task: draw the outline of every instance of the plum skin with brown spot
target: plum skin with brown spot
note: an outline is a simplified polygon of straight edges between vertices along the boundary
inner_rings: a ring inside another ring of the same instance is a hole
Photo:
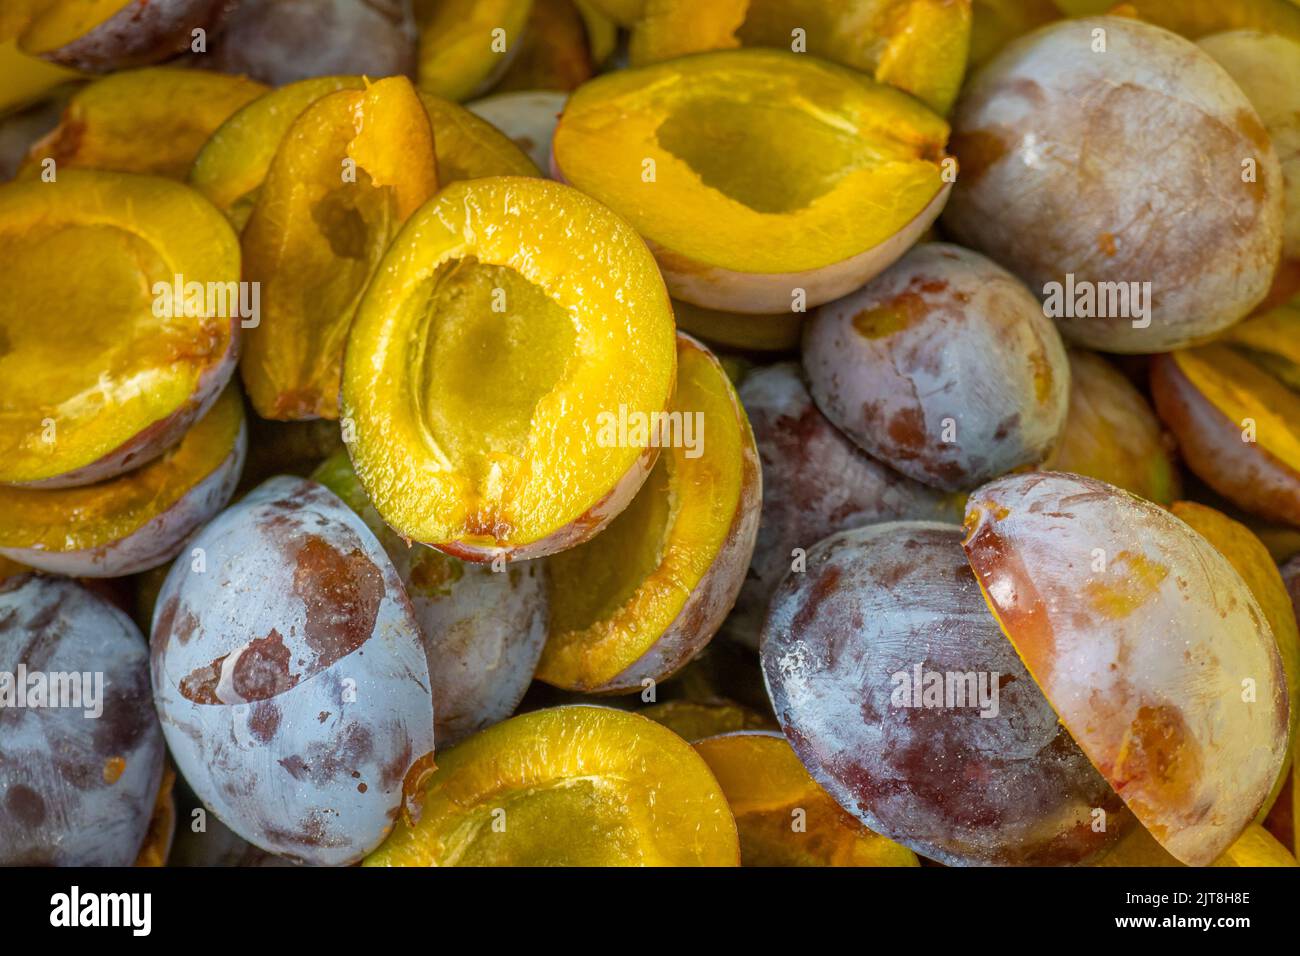
[[[965,552],[1008,636],[1077,743],[1147,829],[1175,857],[1191,866],[1206,865],[1219,856],[1254,818],[1283,765],[1289,737],[1289,707],[1284,673],[1275,638],[1257,601],[1234,567],[1198,533],[1166,510],[1098,480],[1076,475],[1045,472],[1004,477],[973,492],[967,504]]]
[[[398,575],[371,530],[331,492],[311,481],[282,477],[269,480],[207,526],[190,544],[207,562],[203,571],[185,560],[174,565],[159,596],[153,620],[152,673],[158,711],[176,766],[205,805],[240,837],[268,852],[313,865],[341,865],[356,862],[381,842],[427,768],[433,751],[433,703],[424,648]]]
[[[0,708],[0,866],[131,866],[146,836],[162,774],[165,746],[150,694],[147,643],[126,614],[72,580],[24,574],[0,582],[0,672],[15,675],[21,662],[28,672],[102,674],[102,714],[87,718],[84,707]]]
[[[1136,328],[1131,318],[1058,318],[1063,335],[1075,343],[1110,352],[1153,353],[1182,347],[1210,337],[1247,315],[1267,294],[1282,251],[1283,183],[1280,162],[1257,112],[1226,72],[1195,44],[1160,28],[1130,18],[1100,17],[1056,22],[1014,42],[972,77],[954,114],[952,147],[961,167],[943,222],[955,239],[988,255],[1021,277],[1036,293],[1074,273],[1076,282],[1151,282],[1150,326]],[[1106,53],[1092,51],[1096,30],[1105,30]],[[1255,182],[1243,182],[1243,161],[1254,160]]]
[[[828,421],[812,400],[798,363],[784,362],[751,371],[737,389],[753,430],[761,462],[763,481],[762,511],[753,556],[733,612],[723,625],[723,633],[756,651],[769,599],[795,560],[794,549],[807,549],[833,532],[869,524],[902,519],[960,520],[960,501],[910,479],[868,456]]]
[[[39,54],[46,60],[84,72],[105,72],[162,61],[188,48],[192,42],[194,30],[201,29],[210,32],[219,25],[228,11],[238,0],[133,0],[124,3],[118,12],[86,33],[55,49]]]
[[[970,488],[1021,466],[1039,464],[1057,441],[1065,424],[1069,392],[1069,365],[1061,338],[1031,293],[1014,276],[984,256],[946,243],[927,243],[914,248],[896,264],[857,292],[819,309],[805,329],[803,359],[813,397],[826,416],[868,453],[915,480],[948,491]]]
[[[774,597],[764,631],[762,667],[778,720],[803,764],[839,803],[873,830],[946,865],[1069,865],[1086,861],[1110,847],[1132,821],[1122,803],[1071,739],[989,612],[961,548],[961,527],[933,522],[893,522],[833,534],[809,551],[807,572],[788,576]],[[918,663],[924,672],[981,674],[998,685],[996,714],[982,717],[980,706],[903,707],[895,698],[899,672],[910,676]],[[1105,831],[1093,829],[1096,810],[1104,811]]]

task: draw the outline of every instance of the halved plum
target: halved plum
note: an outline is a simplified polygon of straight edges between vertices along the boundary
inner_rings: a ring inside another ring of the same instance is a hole
[[[349,337],[343,383],[343,416],[354,424],[355,440],[348,448],[359,478],[382,518],[401,535],[469,560],[522,559],[553,553],[590,539],[626,507],[651,470],[658,449],[645,442],[603,441],[605,417],[662,415],[671,397],[677,368],[672,311],[662,280],[643,241],[624,221],[575,189],[543,179],[494,177],[451,184],[414,215],[390,247],[366,293]]]
[[[164,60],[189,47],[194,29],[213,31],[220,23],[230,5],[229,0],[48,0],[35,6],[33,17],[21,35],[20,44],[24,51],[62,65],[88,72],[105,72]]]
[[[262,320],[248,332],[240,370],[252,404],[263,418],[282,420],[337,418],[343,352],[349,328],[363,293],[391,241],[407,218],[438,189],[433,134],[426,112],[409,79],[390,76],[360,90],[339,90],[314,101],[295,119],[279,145],[242,236],[245,279],[261,286]]]
[[[761,659],[777,717],[802,763],[835,800],[872,830],[947,865],[1073,865],[1092,858],[1116,842],[1133,817],[1068,734],[981,599],[979,585],[962,552],[960,526],[926,522],[899,522],[864,527],[832,535],[809,551],[807,572],[789,575],[773,599],[764,631]]]
[[[743,866],[814,866],[919,867],[915,852],[875,833],[841,808],[808,773],[785,738],[777,732],[747,730],[725,733],[696,741],[693,745],[717,778],[736,819]]]
[[[950,185],[944,178],[948,124],[911,97],[840,66],[805,55],[761,49],[702,54],[600,76],[571,95],[555,133],[552,164],[556,175],[626,216],[653,247],[674,298],[723,311],[770,314],[787,311],[800,302],[809,308],[846,294],[889,266],[921,236],[942,209]]]
[[[1004,477],[977,490],[968,502],[964,547],[992,612],[1073,738],[1140,821],[1171,854],[1192,866],[1209,863],[1231,844],[1262,807],[1286,757],[1290,726],[1286,679],[1277,644],[1261,607],[1233,566],[1199,534],[1164,509],[1094,479],[1056,472]]]
[[[645,681],[661,681],[681,669],[715,634],[735,602],[751,558],[758,527],[762,487],[757,449],[739,398],[716,358],[689,336],[678,335],[677,388],[666,416],[652,426],[663,449],[649,478],[626,509],[600,534],[582,545],[551,557],[547,563],[552,583],[550,631],[537,673],[539,679],[566,689],[602,693],[639,691]]]
[[[523,38],[534,0],[415,0],[414,5],[419,37],[418,77],[421,88],[452,100],[462,100],[484,93],[500,78],[523,47]]]
[[[675,733],[645,718],[610,708],[567,705],[522,715],[483,731],[442,755],[425,791],[421,815],[415,824],[400,823],[381,847],[364,860],[366,866],[584,865],[588,866],[736,866],[740,862],[736,826],[724,794],[703,759]]]
[[[777,725],[768,717],[740,704],[716,698],[706,702],[684,699],[678,699],[652,705],[638,712],[642,715],[665,726],[689,742],[694,743],[708,737],[745,730],[775,730]]]
[[[227,505],[238,483],[248,443],[242,400],[237,389],[231,386],[173,448],[134,471],[91,485],[62,489],[35,489],[0,486],[0,554],[44,571],[84,577],[115,577],[142,572],[170,561],[181,549],[189,536]]]
[[[635,66],[692,53],[738,47],[767,47],[791,50],[802,40],[802,48],[796,50],[840,63],[911,94],[939,113],[946,113],[957,96],[966,67],[972,24],[971,0],[839,0],[833,4],[818,0],[713,0],[707,4],[691,0],[647,0],[632,31],[629,52]]]
[[[232,114],[267,91],[263,85],[242,77],[170,67],[153,67],[106,76],[82,87],[73,95],[57,127],[32,147],[20,175],[36,178],[44,172],[43,162],[53,160],[57,174],[68,168],[90,168],[157,175],[182,180],[209,136]]]
[[[1155,357],[1151,366],[1151,386],[1156,410],[1177,439],[1182,456],[1192,471],[1220,494],[1252,514],[1300,528],[1300,337],[1300,308],[1283,307],[1241,324],[1219,342]]]
[[[55,182],[21,181],[0,186],[0,315],[0,483],[68,487],[104,480],[144,464],[173,445],[213,405],[235,369],[240,326],[238,291],[240,264],[238,243],[226,220],[193,190],[165,180],[112,172],[64,170]],[[183,295],[172,294],[179,280]]]
[[[230,218],[238,231],[244,229],[284,136],[302,112],[321,97],[342,90],[364,90],[366,81],[360,76],[333,76],[302,80],[264,94],[230,117],[216,130],[196,157],[189,173],[189,184],[200,191]],[[434,130],[438,183],[443,186],[458,180],[497,175],[541,175],[537,167],[501,132],[451,101],[420,91],[419,95]]]

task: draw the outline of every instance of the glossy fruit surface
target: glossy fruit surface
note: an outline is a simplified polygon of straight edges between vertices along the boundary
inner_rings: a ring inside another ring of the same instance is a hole
[[[666,728],[633,714],[602,707],[568,706],[533,712],[492,727],[439,756],[439,767],[426,787],[420,819],[414,826],[399,824],[392,836],[365,861],[367,866],[583,865],[588,866],[735,866],[740,861],[735,822],[714,776],[690,746]]]

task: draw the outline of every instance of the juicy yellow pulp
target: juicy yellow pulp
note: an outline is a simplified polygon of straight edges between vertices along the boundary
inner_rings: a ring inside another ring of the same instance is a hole
[[[700,456],[688,459],[686,447],[664,448],[651,474],[628,508],[593,540],[548,559],[552,588],[550,634],[536,674],[539,679],[569,689],[595,689],[617,676],[653,647],[682,611],[688,599],[728,542],[743,493],[746,450],[753,444],[746,419],[725,372],[710,354],[685,337],[679,338],[678,387],[669,409],[684,416],[704,415]]]
[[[1193,39],[1209,34],[1238,29],[1254,29],[1300,39],[1300,9],[1279,0],[1236,0],[1232,3],[1224,3],[1219,0],[1125,0],[1125,5],[1131,6],[1139,18]],[[1117,5],[1116,0],[1054,0],[1057,6],[1070,16],[1091,16],[1104,14]]]
[[[955,100],[965,71],[972,24],[972,10],[968,0],[768,0],[714,0],[706,5],[695,0],[659,0],[647,7],[633,34],[630,50],[633,65],[659,61],[687,53],[746,46],[790,50],[798,29],[808,53],[855,69],[909,93],[939,112],[946,112]]]
[[[0,548],[34,548],[54,552],[80,551],[104,546],[124,539],[170,509],[204,479],[213,473],[233,451],[244,420],[242,401],[236,388],[227,389],[203,418],[190,428],[180,443],[141,468],[96,484],[74,488],[49,490],[0,487]]]
[[[364,861],[366,866],[545,865],[736,865],[738,858],[735,825],[722,792],[702,759],[674,733],[644,718],[617,710],[587,706],[569,706],[535,712],[510,719],[472,737],[439,757],[415,825],[400,820],[386,841]]]
[[[31,53],[41,53],[56,50],[89,32],[129,6],[134,0],[60,0],[33,3],[29,0],[28,6],[32,8],[32,19],[22,36],[22,48]]]
[[[1195,388],[1236,427],[1244,429],[1247,418],[1254,421],[1258,445],[1294,472],[1300,472],[1300,393],[1290,389],[1263,368],[1228,346],[1215,344],[1172,353],[1178,368]]]
[[[920,866],[914,852],[868,829],[840,807],[805,770],[787,741],[777,733],[744,731],[709,737],[693,745],[714,773],[735,815],[741,846],[742,863],[747,866]]]
[[[765,50],[741,50],[697,55],[649,67],[606,74],[583,86],[569,99],[553,140],[556,160],[565,178],[628,218],[649,240],[701,263],[753,274],[812,270],[850,258],[887,240],[924,210],[942,189],[942,163],[948,124],[909,96],[812,57]]]
[[[167,67],[153,67],[114,74],[92,82],[73,96],[57,129],[38,144],[21,173],[35,177],[42,171],[38,161],[47,156],[56,159],[60,175],[65,168],[76,167],[144,173],[182,180],[205,141],[229,116],[266,91],[266,86],[246,78],[205,71]]]
[[[420,33],[418,74],[420,86],[438,95],[461,101],[474,94],[505,64],[507,55],[520,43],[533,0],[415,0],[415,15]],[[494,31],[503,29],[506,49],[504,53],[494,49]]]
[[[399,77],[380,81],[364,91],[345,90],[326,95],[307,108],[294,123],[277,152],[243,240],[246,277],[261,284],[263,321],[248,333],[242,372],[252,403],[262,417],[276,419],[336,418],[343,349],[351,321],[363,293],[393,235],[407,215],[437,190],[432,133],[422,106],[408,80]],[[346,167],[356,170],[350,182],[340,174]]]
[[[413,396],[433,442],[442,449],[453,466],[482,483],[500,461],[513,471],[527,454],[531,421],[538,404],[562,379],[577,337],[572,316],[548,297],[544,291],[507,266],[484,264],[470,257],[444,263],[429,283],[423,320],[416,332],[422,347],[412,350],[411,381],[417,383]]]
[[[427,544],[466,542],[487,547],[522,545],[544,538],[581,517],[612,490],[643,453],[641,448],[602,446],[595,423],[600,412],[620,408],[660,412],[668,403],[675,372],[672,314],[661,278],[645,245],[625,224],[576,190],[537,178],[497,177],[452,184],[416,214],[391,246],[362,304],[350,334],[344,379],[344,414],[355,422],[357,439],[351,450],[358,475],[383,518],[400,533]]]
[[[99,172],[61,169],[56,183],[15,182],[0,189],[0,348],[0,482],[21,483],[53,477],[93,463],[152,424],[173,414],[191,398],[201,374],[223,360],[229,347],[231,318],[213,315],[155,317],[155,282],[171,286],[177,273],[186,281],[234,283],[239,279],[239,251],[228,225],[207,203],[186,188],[161,180]]]
[[[231,117],[212,136],[195,159],[189,175],[189,183],[210,199],[241,231],[248,220],[279,145],[298,116],[320,97],[345,89],[362,90],[366,83],[360,76],[337,76],[307,79],[278,88],[258,98]],[[438,183],[443,185],[460,180],[495,175],[540,175],[535,165],[509,138],[480,118],[452,102],[418,90],[434,132]]]

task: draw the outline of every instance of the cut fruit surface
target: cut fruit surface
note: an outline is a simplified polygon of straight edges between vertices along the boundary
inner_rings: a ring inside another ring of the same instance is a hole
[[[730,311],[768,314],[786,311],[801,300],[808,308],[853,290],[901,256],[938,214],[950,186],[942,177],[947,124],[912,98],[842,67],[807,56],[763,49],[702,54],[598,77],[571,95],[554,136],[553,166],[562,178],[626,216],[653,246],[673,296],[698,305]]]
[[[1123,6],[1140,19],[1192,39],[1227,30],[1250,29],[1300,38],[1300,11],[1292,0],[1291,6],[1284,0],[1235,0],[1231,3],[1223,3],[1216,0],[1123,0]],[[1120,0],[1052,0],[1067,15],[1078,17],[1102,15],[1121,5]]]
[[[462,100],[486,91],[506,70],[525,44],[523,36],[534,0],[414,0],[419,37],[418,79],[421,89],[455,100]]]
[[[630,713],[594,706],[566,706],[524,714],[482,732],[440,756],[414,827],[400,820],[386,842],[365,860],[367,866],[575,865],[580,866],[735,866],[740,859],[735,823],[722,792],[706,764],[685,741],[652,721]]]
[[[366,82],[358,76],[335,76],[307,79],[281,87],[254,100],[219,127],[195,159],[189,173],[189,183],[205,195],[242,230],[248,220],[280,144],[299,115],[321,97],[342,90],[363,90]],[[438,183],[443,186],[458,180],[497,175],[540,175],[540,171],[503,133],[447,99],[419,92],[434,132]]]
[[[44,159],[53,159],[59,171],[75,167],[145,173],[182,180],[205,141],[228,117],[267,90],[263,85],[241,77],[203,71],[168,67],[154,67],[115,74],[88,84],[73,96],[57,128],[33,147],[21,174],[38,176]]]
[[[597,203],[567,186],[539,179],[496,177],[457,183],[443,190],[411,219],[389,249],[362,302],[347,345],[342,412],[356,427],[350,453],[360,479],[382,517],[400,534],[464,558],[486,560],[501,552],[511,558],[535,557],[570,547],[593,536],[627,505],[649,472],[658,448],[601,442],[601,414],[648,416],[666,410],[675,381],[676,355],[672,315],[665,288],[646,246],[626,223]]]
[[[1291,703],[1291,748],[1293,752],[1297,722],[1300,718],[1300,641],[1295,610],[1278,567],[1261,541],[1244,526],[1212,508],[1191,501],[1177,501],[1171,508],[1173,513],[1208,540],[1232,564],[1255,596],[1275,638],[1286,679],[1287,694]],[[1290,753],[1268,798],[1256,818],[1261,821],[1272,808],[1291,772]]]
[[[55,182],[23,181],[0,186],[0,356],[0,484],[76,485],[104,479],[146,462],[172,444],[212,404],[233,371],[240,320],[229,307],[240,276],[239,251],[233,231],[216,210],[193,191],[162,179],[96,171],[62,170]],[[183,303],[169,294],[181,276]],[[192,282],[199,291],[193,298],[185,291]]]
[[[690,0],[647,0],[631,36],[630,53],[634,66],[656,62],[684,54],[737,47],[768,47],[812,54],[864,72],[876,80],[904,90],[941,113],[946,112],[956,98],[966,66],[970,42],[972,15],[970,0],[843,0],[834,4],[816,0],[715,0],[706,4]]]
[[[297,117],[278,148],[242,239],[245,278],[259,285],[264,301],[262,321],[249,331],[241,371],[253,405],[264,419],[336,418],[344,343],[358,303],[385,250],[405,219],[437,190],[433,134],[423,105],[408,79],[393,76],[359,90],[340,90],[318,99]]]
[[[653,441],[663,447],[653,471],[632,502],[602,533],[579,547],[555,555],[547,561],[553,584],[550,631],[536,677],[564,689],[603,692],[636,691],[645,680],[662,680],[681,668],[710,640],[735,602],[753,551],[761,499],[761,479],[754,437],[735,391],[715,357],[684,334],[678,338],[677,389],[667,415],[649,422]]]
[[[1219,343],[1159,356],[1152,363],[1151,384],[1157,412],[1179,441],[1180,452],[1190,468],[1210,486],[1248,512],[1300,528],[1300,362],[1296,361],[1293,335],[1300,329],[1300,309],[1283,309],[1249,322],[1250,329]]]
[[[642,715],[667,727],[687,741],[694,743],[705,738],[745,730],[776,730],[775,721],[746,706],[714,697],[710,701],[675,700],[653,705],[640,711]]]
[[[916,853],[870,830],[839,806],[807,772],[782,734],[772,732],[742,731],[706,738],[693,745],[714,773],[735,816],[744,866],[876,866],[919,867]]]
[[[142,467],[96,484],[66,489],[35,489],[0,486],[0,554],[42,570],[79,576],[114,577],[144,571],[173,558],[190,534],[227,504],[239,478],[247,444],[243,406],[237,388],[228,388],[208,413],[186,432],[180,443]]]
[[[1094,479],[1056,472],[1000,478],[973,493],[967,507],[965,550],[991,610],[1072,737],[1141,822],[1171,854],[1189,865],[1207,865],[1232,843],[1262,807],[1285,759],[1290,723],[1285,674],[1273,635],[1259,604],[1232,565],[1200,535],[1165,510]]]

